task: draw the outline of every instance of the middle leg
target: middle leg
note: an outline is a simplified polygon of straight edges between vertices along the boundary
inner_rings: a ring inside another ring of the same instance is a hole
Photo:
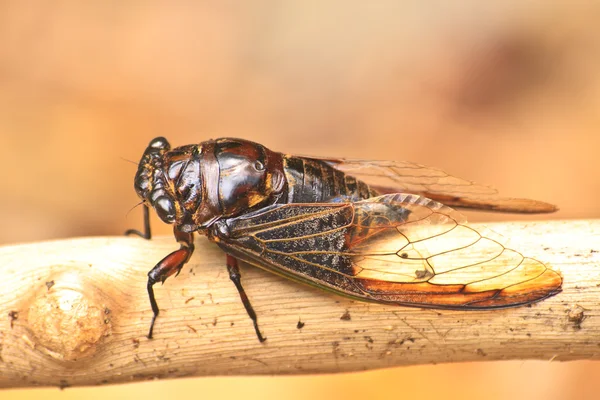
[[[238,291],[243,304],[250,318],[252,319],[254,326],[258,339],[261,343],[265,341],[267,337],[263,337],[259,329],[257,321],[257,316],[241,284],[241,277],[237,259],[227,253],[226,257],[227,261],[227,267],[229,274],[230,279],[232,280],[236,287]]]

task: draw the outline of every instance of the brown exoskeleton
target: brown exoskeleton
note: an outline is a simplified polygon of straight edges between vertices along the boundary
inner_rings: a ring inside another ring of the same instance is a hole
[[[135,179],[135,188],[144,205],[144,232],[128,230],[150,240],[149,207],[153,208],[165,223],[173,224],[174,235],[181,247],[164,258],[148,273],[148,291],[153,314],[148,337],[152,339],[154,324],[159,311],[152,286],[179,272],[194,252],[193,232],[204,234],[224,250],[228,272],[254,325],[259,341],[265,340],[258,327],[256,315],[242,287],[238,259],[290,278],[360,300],[430,308],[476,310],[510,307],[536,302],[560,292],[562,277],[539,261],[524,256],[466,225],[463,217],[449,206],[509,212],[538,213],[555,211],[555,207],[544,202],[500,197],[494,189],[451,176],[439,170],[407,162],[326,159],[292,156],[272,151],[259,144],[240,139],[218,139],[172,149],[166,139],[160,137],[151,141],[141,159]]]

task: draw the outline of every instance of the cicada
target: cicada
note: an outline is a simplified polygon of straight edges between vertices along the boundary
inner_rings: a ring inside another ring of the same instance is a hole
[[[194,231],[205,235],[225,252],[227,270],[253,323],[258,339],[264,341],[257,322],[257,316],[242,286],[238,259],[299,282],[305,283],[362,301],[428,308],[464,310],[484,310],[524,305],[539,301],[560,292],[562,283],[561,275],[540,262],[507,247],[493,235],[470,227],[463,216],[452,207],[523,213],[543,213],[556,211],[556,206],[540,201],[500,197],[494,189],[446,174],[440,170],[408,162],[351,160],[294,156],[272,151],[257,143],[240,139],[225,138],[173,148],[163,136],[150,141],[140,161],[134,183],[137,194],[142,199],[144,212],[144,232],[128,230],[150,240],[149,207],[153,208],[163,222],[173,225],[175,238],[181,247],[163,258],[148,274],[147,289],[153,314],[147,338],[152,338],[154,325],[159,311],[152,286],[178,273],[194,252]]]

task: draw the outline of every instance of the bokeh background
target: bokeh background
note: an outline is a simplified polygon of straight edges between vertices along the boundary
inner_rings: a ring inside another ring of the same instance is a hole
[[[244,137],[290,153],[378,159],[409,160],[440,167],[455,175],[495,185],[503,194],[541,199],[558,204],[562,210],[550,216],[506,216],[477,213],[469,215],[471,220],[599,218],[600,214],[599,108],[600,104],[600,2],[493,1],[293,1],[144,1],[60,2],[0,0],[0,245],[86,235],[119,235],[128,228],[141,226],[140,209],[127,213],[138,202],[131,185],[136,166],[124,160],[137,161],[151,137],[166,135],[174,146],[225,136]],[[48,395],[58,399],[91,398],[187,398],[299,399],[362,398],[533,399],[598,398],[600,364],[582,361],[570,363],[519,361],[413,367],[335,376],[223,378],[205,378],[98,388],[14,390],[0,393],[2,400],[30,399]],[[170,229],[154,219],[154,233],[168,234]]]

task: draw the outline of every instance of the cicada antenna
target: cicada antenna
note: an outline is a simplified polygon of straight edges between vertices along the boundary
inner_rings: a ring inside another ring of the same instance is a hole
[[[118,157],[122,160],[133,164],[137,166],[139,166],[139,163],[136,162],[125,158],[123,157]]]
[[[128,216],[132,210],[133,211],[136,208],[144,203],[144,201],[142,201],[138,203],[132,207],[128,210],[125,217],[126,217],[127,220]]]

